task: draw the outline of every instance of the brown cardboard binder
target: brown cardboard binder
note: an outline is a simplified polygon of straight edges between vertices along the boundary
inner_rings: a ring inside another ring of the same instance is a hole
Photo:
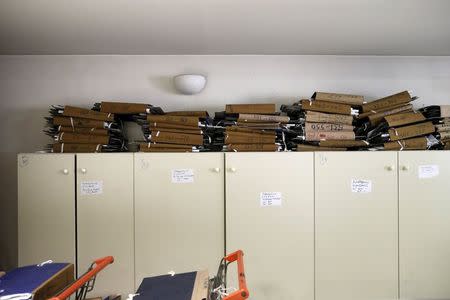
[[[368,147],[369,143],[365,141],[361,140],[324,140],[319,142],[320,147],[324,147],[335,148],[335,147],[340,148],[364,147]]]
[[[375,126],[382,122],[383,118],[386,116],[404,112],[412,112],[413,108],[411,104],[406,104],[408,105],[404,105],[391,109],[384,110],[381,112],[376,113],[368,116],[369,121],[372,126]]]
[[[97,128],[77,127],[60,126],[59,131],[60,132],[71,132],[83,134],[99,135],[103,135],[104,136],[108,135],[108,131],[107,129]]]
[[[353,121],[353,116],[349,115],[329,114],[311,111],[306,112],[306,122],[327,123],[352,125]]]
[[[308,132],[305,132],[305,140],[308,141],[312,141],[333,140],[354,140],[355,138],[355,134],[353,131],[331,132],[330,131],[310,132],[306,131]]]
[[[82,118],[70,117],[56,116],[54,117],[53,118],[53,123],[54,125],[58,125],[66,127],[71,127],[96,128],[105,128],[107,123],[103,121],[99,120],[86,119]]]
[[[183,129],[190,130],[199,130],[199,127],[197,126],[191,126],[183,125],[168,123],[162,123],[152,122],[154,123],[149,123],[149,126],[150,130],[155,130],[158,128],[167,128],[185,130]]]
[[[152,133],[151,136],[151,142],[162,143],[174,144],[191,145],[202,145],[203,143],[203,136],[199,135],[187,134],[164,132],[158,131],[160,132]]]
[[[90,153],[101,152],[102,150],[102,145],[100,144],[85,144],[63,143],[54,143],[52,146],[53,153]]]
[[[405,91],[385,97],[368,103],[363,104],[362,108],[364,113],[372,110],[376,111],[383,108],[397,106],[401,104],[406,104],[413,100],[415,100],[413,99],[408,91]]]
[[[407,113],[402,113],[391,115],[384,117],[384,118],[390,127],[395,127],[410,124],[426,121],[426,119],[423,115],[423,114],[415,112],[405,112]]]
[[[332,93],[322,92],[315,92],[312,96],[311,98],[317,100],[347,104],[351,105],[360,106],[363,104],[364,100],[364,96],[347,94]]]
[[[169,144],[165,143],[155,143],[151,142],[147,143],[142,142],[138,145],[140,145],[140,148],[176,148],[190,150],[192,149],[192,146],[190,145]]]
[[[306,122],[305,125],[305,131],[333,131],[337,132],[346,131],[353,131],[355,126],[343,124],[325,123],[316,123]]]
[[[109,136],[99,136],[87,134],[81,134],[69,132],[63,132],[58,135],[57,140],[58,142],[63,143],[89,144],[108,144],[109,142]]]
[[[206,111],[174,111],[170,112],[166,112],[165,115],[174,116],[190,116],[201,117],[203,118],[208,117],[208,112]]]
[[[408,139],[389,142],[384,144],[384,150],[426,150],[427,148],[427,138],[424,136],[415,138]]]
[[[238,121],[239,122],[260,122],[264,123],[269,122],[275,122],[286,123],[290,121],[290,118],[287,116],[267,115],[257,114],[239,114]]]
[[[226,146],[229,151],[242,152],[274,152],[278,151],[280,147],[276,144],[230,144]]]
[[[303,99],[300,102],[302,109],[306,110],[307,111],[314,111],[326,113],[329,113],[345,115],[351,115],[352,109],[351,105],[346,104],[336,103],[324,101]]]
[[[197,135],[201,135],[204,133],[199,128],[195,129],[178,129],[174,128],[156,127],[152,127],[151,130],[154,134],[155,133],[159,131],[176,133],[193,134]]]
[[[432,122],[424,122],[426,123],[421,123],[397,128],[393,128],[389,129],[389,136],[392,141],[402,140],[405,139],[418,136],[429,134],[435,132],[436,128]]]
[[[162,123],[178,125],[196,127],[200,126],[199,125],[199,117],[193,116],[177,116],[157,115],[148,115],[147,117],[147,121],[154,124],[155,123],[157,124]]]
[[[94,110],[86,109],[70,106],[65,106],[63,112],[62,116],[75,117],[84,118],[89,119],[105,121],[114,121],[114,114],[95,111]]]
[[[276,139],[275,133],[271,135],[257,134],[243,133],[241,132],[227,131],[225,135],[225,144],[274,144]]]
[[[276,105],[274,104],[227,104],[226,107],[226,113],[231,114],[242,113],[247,114],[245,113],[252,114],[275,114],[276,112]]]
[[[231,126],[226,128],[226,132],[236,132],[252,134],[259,134],[273,136],[276,134],[272,131],[268,131],[256,130],[252,128],[244,128],[236,126]]]
[[[330,147],[325,147],[312,145],[304,144],[298,144],[296,150],[296,151],[300,152],[311,151],[344,151],[348,150],[346,148]]]
[[[126,114],[132,114],[147,113],[150,106],[148,104],[136,103],[111,102],[105,101],[101,101],[100,111],[105,113]]]
[[[157,148],[149,147],[151,148],[145,147],[140,147],[139,150],[141,152],[162,152],[166,153],[175,152],[192,152],[192,147],[191,149],[179,148]]]

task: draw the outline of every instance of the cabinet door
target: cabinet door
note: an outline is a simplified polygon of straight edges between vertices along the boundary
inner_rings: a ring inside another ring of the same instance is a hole
[[[316,247],[316,300],[345,299],[346,300],[355,299],[393,299],[398,297],[398,198],[397,179],[397,152],[326,152],[315,154],[315,197]]]
[[[114,263],[102,271],[98,276],[94,291],[89,294],[93,297],[110,295],[117,293],[123,297],[134,291],[134,249],[133,226],[133,153],[102,153],[100,154],[77,154],[77,210],[78,274],[82,274],[95,259],[110,255],[114,257]]]
[[[68,262],[75,263],[75,200],[74,155],[70,154],[18,154],[18,260],[19,266],[39,263],[50,259],[56,262]]]
[[[227,253],[241,248],[244,253],[244,262],[248,287],[251,299],[266,300],[278,299],[283,300],[299,299],[310,300],[314,299],[314,216],[313,153],[226,153],[226,243]],[[236,286],[236,270],[229,268],[229,286]]]
[[[215,274],[219,263],[224,254],[224,196],[223,153],[135,153],[135,228],[136,250],[136,287],[140,284],[144,277],[166,274],[171,270],[177,273],[208,269],[211,275]]]
[[[407,151],[399,153],[399,190],[399,210],[400,222],[399,226],[400,250],[400,298],[421,299],[450,299],[450,293],[450,179],[450,151],[445,151]]]

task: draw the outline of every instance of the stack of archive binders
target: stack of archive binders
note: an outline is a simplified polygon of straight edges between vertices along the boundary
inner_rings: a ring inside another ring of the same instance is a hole
[[[140,120],[146,120],[148,114],[162,114],[164,113],[162,109],[149,104],[139,103],[113,102],[103,101],[95,104],[93,109],[100,112],[114,114],[116,117],[116,119],[122,126],[131,122],[140,124]],[[132,145],[129,145],[127,140],[126,149],[129,150]]]
[[[405,91],[400,93],[369,103],[363,107],[363,111],[368,115],[364,125],[368,127],[367,138],[374,150],[416,150],[437,149],[443,147],[436,135],[436,126],[431,115],[431,111],[429,108],[428,113],[414,110],[410,102],[418,98],[412,97],[410,92]],[[379,115],[379,110],[382,110],[382,115],[374,119],[373,115]],[[369,113],[372,109],[376,112]]]
[[[303,151],[325,150],[340,151],[350,149],[366,148],[369,144],[364,140],[365,136],[359,136],[355,133],[354,120],[354,116],[358,115],[360,108],[364,102],[363,96],[355,95],[319,92],[315,92],[310,99],[303,99],[291,105],[284,105],[280,108],[293,120],[287,126],[288,147],[290,150]]]
[[[222,143],[224,151],[244,152],[255,151],[263,151],[267,152],[274,151],[279,151],[284,149],[282,126],[290,120],[288,116],[281,116],[276,110],[275,104],[228,104],[224,112],[217,112],[214,119],[216,128],[222,127],[222,135],[216,135],[221,141],[217,143]]]
[[[152,114],[148,114],[144,120],[140,122],[144,134],[145,142],[141,142],[139,148],[141,152],[197,152],[210,150],[211,139],[210,134],[211,132],[209,127],[212,123],[206,111],[175,111],[160,115]]]
[[[87,109],[70,106],[52,106],[49,111],[51,116],[46,118],[47,122],[47,127],[44,131],[56,141],[48,147],[45,151],[61,153],[86,152],[113,152],[125,150],[124,145],[124,138],[122,132],[122,127],[115,120],[114,114],[110,113],[105,113]]]

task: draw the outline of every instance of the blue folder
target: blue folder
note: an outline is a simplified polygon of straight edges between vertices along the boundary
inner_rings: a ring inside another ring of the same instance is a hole
[[[35,290],[52,277],[70,264],[67,263],[48,263],[41,266],[34,265],[17,268],[7,273],[4,276],[0,278],[0,300],[12,298],[13,299],[22,299],[31,298]],[[22,295],[21,297],[14,297],[14,295]]]

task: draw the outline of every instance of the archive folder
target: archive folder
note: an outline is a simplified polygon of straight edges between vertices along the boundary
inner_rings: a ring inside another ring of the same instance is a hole
[[[389,107],[393,107],[397,106],[401,104],[406,104],[416,99],[416,97],[412,97],[410,93],[411,92],[405,91],[399,93],[382,98],[368,103],[363,104],[362,108],[363,112],[374,111],[376,112],[379,109],[381,109]]]
[[[265,123],[270,122],[278,122],[285,123],[289,122],[290,118],[287,116],[268,115],[258,114],[239,114],[237,121],[240,122],[261,122]]]
[[[191,145],[202,145],[203,143],[203,136],[199,135],[187,134],[176,133],[164,132],[158,131],[160,132],[152,133],[150,137],[151,142],[164,143],[174,144]]]
[[[390,128],[389,131],[389,136],[392,141],[395,141],[409,138],[428,134],[433,133],[434,133],[436,129],[433,123],[431,122],[427,122],[423,123],[407,126],[396,128]]]
[[[107,121],[114,121],[114,114],[95,111],[94,110],[86,109],[70,106],[64,106],[63,112],[62,114],[63,116],[74,117],[90,119],[96,120]]]
[[[187,126],[194,127],[198,127],[199,125],[199,117],[193,116],[178,116],[158,115],[147,115],[147,120],[149,123],[158,125],[159,123],[163,123],[177,125]]]
[[[426,119],[423,115],[423,114],[415,112],[406,112],[408,113],[403,113],[391,115],[384,117],[384,118],[390,127],[395,127],[404,125],[417,123],[421,122],[426,121]]]
[[[333,148],[337,147],[338,148],[342,148],[367,147],[369,146],[369,143],[363,140],[324,140],[319,142],[320,147],[328,147]]]
[[[404,105],[393,108],[384,109],[380,110],[382,112],[379,112],[368,115],[368,119],[371,125],[374,126],[378,125],[383,119],[384,117],[395,114],[405,112],[412,112],[414,107],[410,104],[406,104],[408,105]]]
[[[306,132],[311,131],[334,131],[338,132],[343,131],[353,131],[354,127],[355,126],[343,124],[325,123],[316,123],[306,122],[305,125],[305,130]]]
[[[350,115],[328,114],[324,113],[309,111],[308,111],[305,116],[306,122],[330,123],[336,124],[343,124],[352,125],[353,121],[353,117]]]
[[[230,144],[226,146],[229,151],[242,152],[275,152],[279,150],[280,146],[276,144]]]
[[[301,107],[306,111],[315,111],[325,113],[329,113],[347,115],[351,115],[352,113],[352,108],[350,105],[346,104],[329,102],[325,101],[320,101],[316,100],[312,101],[310,100],[304,99],[300,101]]]
[[[226,133],[225,140],[225,144],[274,144],[277,137],[273,134],[271,135],[259,134],[245,133],[241,132],[227,131]]]
[[[395,141],[384,143],[384,150],[426,150],[427,148],[427,138],[424,136],[420,137],[413,138]]]
[[[275,114],[276,112],[276,108],[275,104],[227,104],[226,107],[226,113],[229,114],[243,113],[246,114],[246,113],[251,114]]]
[[[89,153],[102,152],[102,145],[100,144],[83,144],[63,143],[56,143],[52,145],[53,149],[52,149],[54,153]]]
[[[97,128],[77,127],[61,126],[59,128],[59,132],[71,132],[83,134],[99,135],[103,135],[104,136],[108,135],[108,131],[107,129]]]
[[[120,114],[145,114],[149,113],[162,114],[164,113],[160,107],[154,107],[149,104],[135,103],[113,102],[103,101],[99,104],[97,103],[94,107],[100,110],[100,112]]]
[[[52,121],[54,125],[60,125],[66,127],[71,127],[76,128],[74,127],[94,128],[104,128],[108,127],[108,123],[104,121],[98,120],[86,119],[82,118],[70,117],[55,116]]]
[[[355,138],[355,133],[352,131],[330,132],[331,131],[310,132],[310,131],[305,133],[305,140],[308,141],[312,141],[333,140],[354,140]]]
[[[341,103],[350,105],[355,106],[361,106],[364,102],[364,97],[359,95],[343,94],[335,93],[319,92],[315,92],[312,96],[311,98],[315,100],[316,100]]]
[[[83,134],[67,132],[63,132],[58,135],[57,140],[58,142],[63,143],[67,143],[88,144],[108,144],[109,142],[109,136],[100,136],[87,134]]]

